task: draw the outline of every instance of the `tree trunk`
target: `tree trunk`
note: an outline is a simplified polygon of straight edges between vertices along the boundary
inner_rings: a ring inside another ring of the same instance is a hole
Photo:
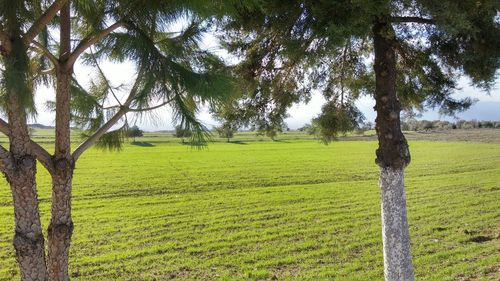
[[[408,146],[400,127],[400,105],[396,92],[396,58],[394,47],[396,38],[392,26],[380,18],[373,26],[375,57],[374,69],[376,76],[376,86],[375,95],[377,116],[376,121],[376,127],[379,143],[379,147],[376,152],[377,157],[376,162],[380,167],[380,181],[382,208],[382,225],[384,260],[384,271],[385,279],[389,281],[401,281],[414,280],[414,276],[410,248],[410,240],[407,220],[404,181],[404,170],[410,161],[410,156]]]
[[[406,204],[404,182],[404,168],[395,169],[388,167],[386,168],[381,168],[380,182],[382,203],[382,223],[384,262],[384,271],[386,280],[414,280],[412,262],[410,248],[410,242],[407,218]]]
[[[45,256],[44,239],[41,226],[36,185],[36,160],[34,156],[29,154],[28,148],[30,142],[24,109],[19,104],[17,95],[14,93],[9,96],[9,106],[8,113],[10,129],[9,135],[10,147],[10,164],[3,169],[4,174],[11,187],[13,198],[15,225],[15,233],[13,241],[14,247],[16,251],[16,259],[20,268],[21,280],[47,280],[47,274],[45,262]]]
[[[47,280],[47,272],[45,262],[45,256],[44,239],[41,226],[36,185],[36,158],[30,150],[30,139],[27,125],[26,108],[29,104],[29,99],[25,99],[31,92],[27,79],[27,63],[28,57],[20,34],[21,27],[13,10],[11,14],[10,23],[5,31],[8,35],[10,42],[8,40],[3,42],[7,48],[2,48],[1,52],[4,68],[2,72],[4,80],[2,84],[6,91],[7,95],[6,103],[8,123],[9,151],[4,150],[2,171],[10,185],[13,197],[15,228],[13,243],[16,253],[16,259],[20,268],[21,280]],[[18,77],[16,82],[10,81],[5,77]]]
[[[49,280],[69,280],[68,270],[69,252],[70,245],[73,228],[73,222],[71,216],[71,200],[72,180],[73,168],[70,163],[63,161],[59,161],[56,165],[56,173],[52,177],[53,186],[52,187],[52,198],[51,221],[48,230],[48,264]]]
[[[55,171],[51,173],[52,179],[52,197],[51,220],[48,230],[48,266],[49,280],[69,280],[68,272],[69,252],[71,238],[73,230],[73,222],[71,216],[71,207],[72,179],[74,167],[74,161],[71,155],[70,146],[70,129],[69,125],[70,115],[69,109],[70,81],[70,74],[67,72],[59,71],[57,77],[56,110],[56,133],[54,162],[55,166]]]
[[[73,222],[71,216],[71,207],[72,179],[74,167],[74,160],[71,154],[70,123],[71,79],[74,65],[67,63],[71,53],[71,25],[70,0],[60,9],[60,46],[59,69],[57,70],[56,101],[55,151],[54,156],[55,171],[51,173],[52,179],[52,197],[51,220],[48,230],[48,266],[49,280],[57,281],[69,280],[68,269],[70,243],[73,230]]]
[[[13,242],[16,253],[16,259],[20,268],[21,280],[47,280],[47,274],[45,264],[45,258],[44,239],[42,231],[38,206],[38,200],[36,188],[36,161],[34,157],[30,155],[12,155],[15,163],[12,170],[6,173],[6,177],[10,185],[13,196],[15,223],[15,233]]]

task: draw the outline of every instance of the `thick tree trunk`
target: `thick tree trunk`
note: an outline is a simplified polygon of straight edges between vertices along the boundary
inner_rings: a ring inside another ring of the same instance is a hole
[[[406,204],[404,182],[404,168],[395,169],[388,167],[381,169],[380,181],[382,204],[382,224],[384,260],[385,276],[387,280],[414,280],[412,262],[410,248],[410,242],[407,218]]]
[[[36,161],[34,157],[30,155],[13,155],[15,163],[13,169],[5,174],[11,188],[13,196],[15,223],[15,233],[13,242],[16,253],[16,259],[20,268],[21,280],[47,280],[47,273],[45,263],[45,259],[44,238],[42,232],[38,207],[38,201],[35,178],[36,172]]]
[[[36,185],[36,159],[31,150],[26,114],[27,98],[31,89],[27,85],[27,62],[28,58],[24,43],[21,38],[21,26],[18,21],[15,10],[11,10],[9,23],[6,27],[7,38],[3,38],[1,54],[4,66],[3,73],[6,79],[2,85],[8,93],[6,102],[8,121],[9,151],[3,150],[2,171],[10,185],[13,197],[15,228],[13,243],[16,253],[16,259],[20,268],[21,280],[47,280],[47,273],[45,259],[44,239],[41,226]],[[12,81],[12,77],[20,78],[17,82]]]
[[[404,170],[410,161],[410,156],[408,146],[400,127],[400,105],[396,92],[396,58],[394,49],[395,39],[394,31],[390,23],[380,20],[373,25],[375,57],[376,90],[375,94],[376,104],[375,108],[377,112],[376,127],[379,143],[376,162],[381,168],[380,181],[382,208],[382,224],[384,256],[384,271],[385,279],[389,281],[401,281],[414,280],[414,276],[410,248],[410,240],[407,220],[404,181]]]
[[[16,253],[16,259],[20,268],[21,280],[47,280],[47,274],[45,262],[45,258],[44,239],[41,226],[36,185],[36,160],[34,156],[30,155],[28,149],[30,141],[24,111],[19,104],[17,94],[11,94],[9,98],[9,109],[8,113],[10,129],[9,135],[10,147],[10,164],[3,169],[4,174],[11,187],[13,198],[15,222],[15,233],[13,242]]]

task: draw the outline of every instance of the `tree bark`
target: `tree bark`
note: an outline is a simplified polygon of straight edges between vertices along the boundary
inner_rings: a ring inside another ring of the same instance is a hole
[[[386,280],[414,280],[412,262],[410,248],[410,240],[407,219],[405,192],[404,183],[404,168],[381,168],[380,182],[382,203],[382,223],[384,262],[384,273]]]
[[[385,19],[378,19],[373,26],[375,60],[374,67],[376,78],[375,98],[376,102],[375,108],[377,113],[376,124],[379,146],[376,152],[377,157],[376,162],[380,167],[381,208],[384,261],[384,271],[385,279],[389,281],[401,281],[414,280],[406,207],[404,180],[404,170],[410,161],[410,156],[407,142],[400,128],[400,105],[396,92],[396,56],[394,48],[395,34],[391,25]]]
[[[11,187],[13,196],[15,223],[15,233],[13,242],[16,253],[16,259],[20,268],[21,280],[47,280],[47,274],[45,262],[45,258],[44,237],[43,237],[38,208],[38,201],[35,178],[36,172],[36,161],[34,157],[30,155],[13,155],[15,163],[12,171],[6,173],[6,177]]]
[[[21,280],[47,280],[47,274],[45,262],[45,256],[44,239],[41,226],[36,185],[36,160],[34,156],[29,153],[29,149],[30,142],[24,110],[19,103],[16,93],[11,93],[9,97],[8,114],[10,129],[9,135],[10,147],[10,164],[4,167],[3,172],[12,189],[15,223],[15,233],[13,242],[16,253],[16,259],[20,268]]]
[[[60,46],[59,67],[56,73],[57,77],[56,94],[56,111],[55,146],[54,161],[55,171],[51,173],[52,179],[52,198],[51,219],[48,231],[48,266],[49,279],[54,281],[69,280],[68,270],[70,242],[73,231],[73,223],[71,215],[71,205],[72,181],[74,166],[74,160],[71,155],[70,122],[71,80],[73,69],[73,65],[68,63],[68,59],[71,54],[71,24],[70,20],[71,16],[70,9],[71,1],[67,1],[60,11]]]
[[[73,167],[68,163],[60,160],[56,165],[56,172],[52,177],[53,186],[52,187],[52,211],[51,221],[48,230],[48,254],[49,258],[48,263],[49,280],[69,280],[68,269],[70,243],[73,230],[73,222],[71,216],[71,199],[72,181]]]
[[[9,151],[3,150],[3,156],[1,169],[11,188],[13,199],[15,230],[13,241],[16,254],[16,259],[20,269],[21,280],[47,280],[48,276],[46,271],[44,238],[42,232],[38,203],[38,198],[36,184],[36,159],[31,144],[27,123],[26,106],[30,106],[23,99],[31,89],[27,87],[26,68],[27,53],[21,38],[21,26],[17,19],[16,10],[11,10],[8,16],[10,22],[7,28],[2,34],[2,47],[0,51],[5,68],[3,74],[12,77],[16,76],[20,79],[15,82],[6,80],[4,84],[7,95],[5,103],[7,110],[8,123],[7,127],[9,140]]]
[[[52,179],[52,197],[51,220],[48,230],[48,266],[49,280],[69,280],[68,270],[70,242],[73,230],[73,223],[71,215],[71,206],[72,184],[74,165],[74,160],[71,155],[70,140],[70,80],[71,76],[69,71],[60,70],[57,74],[56,105],[56,137],[55,141],[54,172],[51,173]]]

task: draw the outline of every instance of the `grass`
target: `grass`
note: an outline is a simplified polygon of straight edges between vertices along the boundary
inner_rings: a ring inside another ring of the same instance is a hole
[[[338,142],[325,146],[294,134],[280,142],[250,141],[252,136],[242,135],[237,143],[215,143],[202,150],[192,149],[157,133],[137,140],[141,145],[128,144],[121,153],[91,150],[79,160],[75,171],[73,209],[75,229],[71,251],[70,272],[74,280],[324,280],[383,280],[383,272],[378,179],[378,170],[374,163],[375,141],[354,141]],[[417,280],[500,280],[500,146],[496,143],[410,141],[413,161],[407,170],[407,190],[410,230]],[[0,185],[0,280],[20,279],[12,247],[13,221],[10,192],[4,180]],[[38,177],[43,225],[48,226],[50,195],[50,178],[40,166]]]

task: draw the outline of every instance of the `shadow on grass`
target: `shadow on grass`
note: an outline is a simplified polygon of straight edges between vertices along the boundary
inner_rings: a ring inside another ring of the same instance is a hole
[[[481,243],[487,242],[493,240],[493,238],[491,237],[485,236],[479,235],[481,236],[475,236],[467,240],[468,242]]]
[[[208,143],[200,142],[193,142],[189,141],[185,141],[183,142],[179,142],[179,144],[192,147],[195,148],[203,148],[207,147]]]
[[[147,142],[140,142],[134,141],[136,142],[131,142],[132,145],[144,147],[153,147],[155,146],[151,143]]]
[[[248,145],[248,143],[241,141],[230,141],[225,143],[231,144],[244,145]]]
[[[274,139],[276,140],[272,140],[273,142],[286,143],[290,143],[290,141],[284,140]]]

